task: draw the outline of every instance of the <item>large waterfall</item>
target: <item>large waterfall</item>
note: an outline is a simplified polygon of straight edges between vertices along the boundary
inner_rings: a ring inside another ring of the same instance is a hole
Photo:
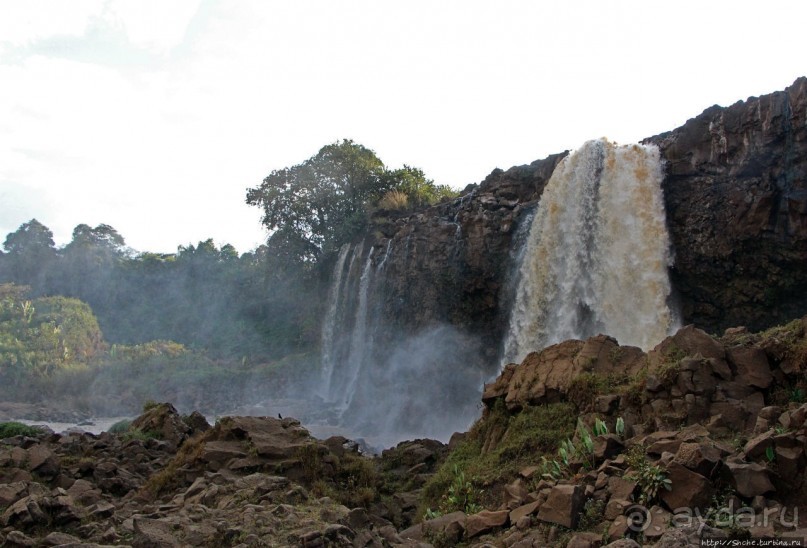
[[[663,175],[659,152],[655,146],[631,145],[623,146],[601,139],[587,142],[560,162],[546,186],[532,224],[518,275],[519,279],[504,348],[504,359],[511,361],[521,360],[528,352],[571,338],[584,338],[601,333],[613,336],[623,345],[632,345],[647,349],[660,342],[672,327],[673,315],[668,304],[671,290],[668,274],[671,258],[661,187]]]

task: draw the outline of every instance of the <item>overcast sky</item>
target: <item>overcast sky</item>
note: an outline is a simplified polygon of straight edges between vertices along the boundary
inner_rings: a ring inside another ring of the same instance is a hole
[[[0,5],[0,239],[34,216],[54,231],[57,246],[67,243],[76,224],[111,224],[135,250],[165,252],[212,237],[219,245],[230,243],[244,253],[265,239],[257,208],[244,205],[246,188],[258,185],[270,171],[299,163],[340,138],[350,138],[374,150],[388,167],[418,166],[437,182],[460,188],[483,179],[492,169],[530,162],[604,135],[624,144],[675,128],[713,104],[725,104],[782,89],[807,72],[807,1],[654,1],[420,0],[395,1],[93,0],[4,0]]]

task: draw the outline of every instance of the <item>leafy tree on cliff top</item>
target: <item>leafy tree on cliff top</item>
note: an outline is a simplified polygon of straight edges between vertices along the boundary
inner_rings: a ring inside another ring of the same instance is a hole
[[[350,140],[344,140],[324,147],[314,156],[301,164],[271,172],[258,187],[247,190],[247,203],[264,208],[262,222],[273,234],[270,244],[288,252],[292,250],[302,261],[316,261],[321,252],[335,249],[365,225],[367,205],[383,193],[388,182],[384,177],[384,165],[374,152]]]
[[[258,187],[247,190],[247,203],[261,207],[264,213],[262,222],[272,234],[268,242],[270,248],[289,260],[306,263],[316,262],[321,254],[332,252],[351,239],[365,227],[371,210],[388,191],[397,191],[407,195],[410,205],[433,203],[451,190],[444,186],[437,186],[418,169],[407,166],[396,170],[388,170],[372,150],[350,140],[343,140],[324,147],[314,156],[301,164],[271,172]]]

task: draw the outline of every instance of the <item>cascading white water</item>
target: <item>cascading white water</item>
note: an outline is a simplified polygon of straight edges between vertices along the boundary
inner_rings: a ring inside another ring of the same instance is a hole
[[[330,399],[330,388],[335,365],[337,360],[335,348],[335,329],[339,310],[343,300],[343,290],[342,285],[343,273],[347,256],[350,250],[350,244],[344,244],[341,248],[334,268],[333,279],[328,298],[328,308],[323,321],[322,338],[322,363],[320,396]]]
[[[341,390],[341,403],[346,407],[350,404],[356,391],[357,380],[363,364],[372,351],[372,342],[371,331],[368,331],[368,295],[372,273],[372,265],[373,249],[371,248],[359,282],[359,291],[355,322],[352,334],[345,378],[347,382]],[[339,393],[331,395],[339,398]],[[330,401],[338,401],[333,396]]]
[[[587,142],[560,162],[546,186],[531,227],[522,263],[503,356],[509,361],[520,361],[527,353],[570,338],[584,338],[602,333],[614,336],[622,345],[632,345],[647,349],[662,339],[672,329],[673,315],[667,303],[671,290],[667,269],[671,264],[670,244],[666,228],[661,183],[663,176],[659,151],[655,146],[635,145],[619,146],[604,139]]]

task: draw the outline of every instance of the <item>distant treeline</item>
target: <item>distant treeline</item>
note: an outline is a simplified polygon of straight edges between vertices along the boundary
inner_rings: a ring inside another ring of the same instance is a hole
[[[93,227],[83,224],[75,228],[71,242],[57,249],[52,232],[35,218],[7,236],[0,254],[0,282],[29,287],[26,297],[60,296],[78,299],[90,305],[107,343],[137,344],[155,340],[172,340],[222,358],[275,359],[317,344],[319,334],[310,319],[317,314],[308,308],[316,300],[304,298],[316,285],[311,276],[295,271],[295,265],[278,264],[279,258],[263,246],[252,252],[239,255],[232,245],[217,247],[211,239],[177,249],[175,254],[134,253],[125,246],[124,238],[111,226],[103,224]]]
[[[175,254],[137,253],[126,246],[123,236],[108,224],[75,226],[70,243],[57,248],[50,228],[33,218],[5,237],[0,254],[0,398],[22,400],[71,397],[96,410],[130,409],[146,398],[168,399],[185,406],[210,410],[265,397],[267,386],[277,391],[290,382],[298,387],[317,378],[320,325],[332,260],[341,246],[360,237],[378,209],[405,211],[455,197],[457,193],[445,185],[437,185],[419,169],[408,166],[388,170],[372,150],[345,139],[327,146],[303,163],[271,172],[257,187],[246,190],[246,203],[262,208],[262,223],[271,235],[264,246],[240,255],[231,244],[217,246],[212,239],[179,248]]]

